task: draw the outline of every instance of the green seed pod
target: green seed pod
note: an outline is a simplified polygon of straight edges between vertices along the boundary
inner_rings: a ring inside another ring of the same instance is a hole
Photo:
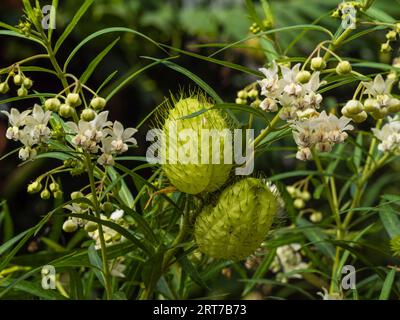
[[[81,119],[87,122],[89,122],[95,119],[96,115],[96,114],[92,109],[88,108],[87,108],[83,110],[80,117],[81,117]]]
[[[65,232],[70,233],[75,232],[78,228],[78,226],[73,220],[69,219],[64,222],[63,227],[62,227]]]
[[[246,178],[226,188],[221,194],[215,206],[210,205],[204,208],[197,218],[195,225],[195,238],[200,250],[210,256],[216,258],[239,260],[244,259],[253,253],[261,245],[267,234],[280,207],[279,197],[263,180],[254,178]]]
[[[106,105],[106,100],[104,98],[100,97],[97,97],[92,99],[90,104],[96,111],[100,111],[104,109]]]
[[[45,101],[45,106],[46,110],[48,110],[54,112],[58,112],[60,108],[61,104],[60,100],[56,98],[50,98]]]
[[[82,102],[78,93],[71,93],[67,95],[66,102],[69,106],[73,107],[77,107],[77,106],[81,105]]]
[[[198,95],[190,98],[181,99],[175,103],[175,108],[169,110],[168,116],[163,127],[163,132],[165,139],[164,146],[161,151],[164,172],[174,186],[181,191],[190,194],[198,194],[204,192],[212,192],[216,190],[224,184],[228,178],[232,167],[232,160],[223,158],[228,154],[232,155],[232,145],[228,139],[231,132],[227,120],[219,110],[211,110],[195,117],[184,119],[181,118],[206,108],[207,109],[213,106],[202,96]],[[190,134],[189,139],[180,140],[179,136],[184,133]],[[205,132],[209,133],[212,132],[215,138],[206,137]],[[219,148],[215,147],[215,140],[220,141]],[[208,146],[201,147],[208,141]],[[231,162],[226,164],[223,162]]]
[[[311,75],[309,71],[303,70],[304,71],[300,71],[296,76],[296,81],[303,84],[303,83],[307,83],[310,79]]]
[[[339,75],[344,75],[350,73],[352,71],[352,67],[349,61],[342,60],[344,61],[339,62],[336,68],[336,73]]]
[[[311,69],[315,71],[319,71],[324,69],[326,68],[326,64],[325,60],[321,57],[316,57],[311,59]]]

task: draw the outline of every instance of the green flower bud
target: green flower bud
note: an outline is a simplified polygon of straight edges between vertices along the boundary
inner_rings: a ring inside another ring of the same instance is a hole
[[[237,104],[241,104],[239,105],[246,104],[246,100],[245,99],[237,98],[235,100],[236,105]]]
[[[297,190],[295,187],[291,186],[287,186],[286,189],[289,194],[289,195],[293,197],[296,193],[296,189]]]
[[[78,229],[78,225],[73,220],[69,219],[64,222],[63,227],[62,227],[65,232],[70,233],[74,232]]]
[[[396,33],[400,33],[400,23],[396,23],[395,25],[395,29]]]
[[[311,59],[311,69],[315,71],[319,71],[324,69],[326,68],[326,64],[325,60],[321,57],[315,57]]]
[[[59,114],[60,116],[65,118],[69,118],[73,115],[74,111],[74,110],[70,105],[66,104],[62,104],[59,109]]]
[[[46,189],[42,191],[40,195],[43,200],[48,200],[50,198],[51,194],[47,189]]]
[[[379,111],[380,107],[380,105],[378,101],[376,99],[372,98],[367,98],[364,103],[364,107],[367,112],[371,112],[371,113]]]
[[[19,97],[23,97],[28,95],[28,93],[27,89],[24,86],[20,87],[17,91],[18,98]]]
[[[45,101],[45,106],[46,110],[48,110],[54,112],[58,112],[60,108],[61,104],[60,100],[57,98],[50,98]]]
[[[2,82],[4,83],[0,83],[0,93],[2,94],[6,94],[9,90],[10,89],[8,83],[6,82]]]
[[[293,203],[293,204],[296,209],[303,209],[305,206],[305,201],[302,199],[301,198],[297,198]]]
[[[21,86],[23,82],[23,78],[20,74],[16,74],[15,76],[14,74],[13,80],[14,84],[18,86]]]
[[[31,194],[40,192],[42,189],[42,183],[41,185],[40,181],[34,181],[34,182],[29,185],[28,184],[27,192]]]
[[[221,194],[215,206],[209,205],[203,209],[197,218],[195,224],[195,238],[200,251],[212,257],[225,259],[240,260],[244,259],[253,253],[261,245],[270,229],[274,219],[280,207],[278,197],[263,180],[254,178],[246,178],[226,188]]]
[[[164,123],[163,132],[166,138],[165,148],[162,148],[161,157],[163,160],[163,168],[166,175],[174,186],[181,191],[190,194],[197,194],[203,192],[212,192],[216,190],[224,184],[228,178],[233,164],[224,164],[224,156],[225,152],[232,153],[232,145],[225,142],[230,139],[224,139],[224,134],[230,134],[230,129],[227,120],[219,110],[211,110],[196,117],[181,119],[184,117],[204,109],[209,109],[212,105],[206,101],[205,97],[199,96],[182,99],[175,103],[175,108],[169,110],[168,117]],[[214,150],[212,139],[208,139],[208,144],[209,150],[203,150],[202,145],[202,129],[216,130],[217,134],[215,135],[220,141],[220,150]],[[187,151],[190,141],[178,139],[179,134],[188,129],[194,136],[189,139],[196,139],[198,143],[197,154],[196,160],[196,150],[191,150],[189,156]],[[219,151],[219,163],[213,163],[213,157],[213,151]],[[202,159],[202,157],[207,157],[207,151],[208,151],[208,159]],[[182,158],[188,158],[188,161]]]
[[[357,114],[363,111],[363,105],[360,101],[356,100],[350,100],[346,103],[345,108],[347,109],[348,113],[353,114]]]
[[[310,192],[306,191],[302,191],[304,192],[301,192],[301,198],[305,201],[309,201],[311,199],[311,195]]]
[[[76,192],[72,192],[70,196],[72,200],[77,200],[75,199],[83,198],[84,196],[84,194],[83,193],[79,191],[74,191]]]
[[[78,107],[82,102],[78,93],[71,93],[67,95],[66,100],[66,104],[67,104],[72,107]]]
[[[98,228],[98,224],[92,221],[88,221],[85,225],[84,230],[85,228],[85,231],[89,232],[93,232],[97,230]]]
[[[29,89],[33,86],[33,82],[32,80],[28,78],[24,78],[23,83],[24,87],[28,89]]]
[[[386,34],[386,39],[390,40],[388,41],[393,41],[395,40],[397,35],[396,31],[392,30],[390,31]]]
[[[104,203],[103,203],[101,207],[104,212],[104,213],[109,214],[110,214],[114,211],[114,207],[112,203],[110,202],[106,202]]]
[[[387,53],[391,52],[392,48],[393,47],[391,47],[389,42],[388,42],[381,44],[381,52],[383,53]]]
[[[400,100],[396,98],[392,98],[389,100],[388,111],[391,113],[396,113],[400,111]]]
[[[257,89],[252,89],[248,94],[250,98],[254,99],[257,98],[259,93]]]
[[[90,104],[96,111],[100,111],[104,109],[107,103],[105,99],[101,97],[96,97],[92,99]]]
[[[352,120],[357,123],[359,123],[363,122],[367,119],[368,115],[365,111],[363,111],[359,113],[351,116]]]
[[[53,193],[53,196],[54,198],[59,200],[63,198],[63,192],[61,191],[57,191]]]
[[[303,83],[307,83],[310,79],[311,75],[309,71],[303,70],[304,71],[300,71],[296,76],[296,81],[303,84]]]
[[[246,99],[248,96],[248,92],[244,90],[240,90],[237,95],[239,97],[237,98]]]
[[[321,212],[317,211],[313,212],[310,216],[310,220],[314,223],[317,223],[321,221],[322,221],[323,216]]]
[[[88,108],[87,108],[83,110],[80,117],[81,117],[81,119],[87,122],[89,122],[95,119],[96,115],[96,114],[92,109]]]
[[[336,73],[339,75],[344,75],[350,73],[352,71],[352,67],[349,61],[342,60],[344,61],[339,62],[336,68]]]
[[[49,188],[51,192],[55,192],[59,190],[60,188],[58,183],[54,182],[52,182],[49,186]]]
[[[261,100],[257,99],[253,101],[250,105],[251,107],[258,108],[260,106],[261,102]]]

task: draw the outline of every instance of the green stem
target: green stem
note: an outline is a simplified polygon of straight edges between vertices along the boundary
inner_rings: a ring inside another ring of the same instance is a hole
[[[105,281],[105,287],[108,301],[112,296],[112,289],[110,273],[108,265],[107,252],[106,245],[104,237],[103,228],[101,223],[99,223],[98,226],[101,249],[102,260],[104,277]],[[100,215],[101,210],[99,201],[97,195],[94,176],[92,163],[90,155],[86,153],[87,170],[90,183],[91,192],[93,197],[95,216],[99,219],[101,219],[101,213]]]

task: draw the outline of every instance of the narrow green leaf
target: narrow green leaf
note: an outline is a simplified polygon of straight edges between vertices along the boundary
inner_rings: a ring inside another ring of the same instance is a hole
[[[391,206],[387,205],[379,209],[379,212],[380,218],[386,230],[390,237],[390,238],[394,238],[396,236],[400,235],[400,220],[396,212]]]
[[[393,267],[389,273],[388,273],[383,285],[379,298],[379,300],[388,300],[390,296],[390,294],[395,278],[396,273],[396,269],[394,268]]]

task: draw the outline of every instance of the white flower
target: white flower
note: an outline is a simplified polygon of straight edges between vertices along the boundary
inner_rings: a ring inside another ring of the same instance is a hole
[[[104,238],[107,246],[117,244],[126,239],[122,236],[116,231],[115,230],[103,225],[102,227],[103,231]],[[99,229],[96,230],[88,233],[91,238],[95,240],[95,248],[100,250],[101,246],[99,234]],[[125,222],[120,219],[118,220],[120,221],[112,221],[122,225]],[[107,216],[101,215],[101,219],[104,220],[112,220],[105,217]]]
[[[124,214],[124,211],[120,209],[119,209],[115,211],[111,214],[110,219],[116,221],[117,221],[122,218],[123,218]]]
[[[99,149],[102,151],[102,155],[97,159],[98,163],[104,166],[110,165],[110,166],[114,165],[115,162],[114,162],[112,150],[112,144],[113,138],[111,137],[107,137],[102,140],[102,147]]]
[[[261,95],[267,96],[270,95],[275,95],[279,89],[279,84],[278,67],[275,61],[272,62],[272,67],[268,69],[264,68],[260,68],[259,70],[265,75],[265,79],[258,81],[259,86],[260,84],[261,90]]]
[[[300,64],[297,64],[291,69],[284,66],[281,66],[282,79],[280,80],[280,84],[283,88],[284,92],[291,96],[299,96],[303,91],[303,86],[295,80],[297,75],[300,71]]]
[[[20,113],[17,109],[13,108],[12,108],[10,113],[6,111],[0,111],[8,117],[9,122],[11,126],[7,129],[6,135],[7,139],[18,141],[20,138],[20,127],[24,126],[25,124],[26,118],[31,112],[31,110],[27,110]]]
[[[374,96],[389,94],[394,80],[390,78],[387,78],[385,82],[381,74],[378,74],[374,79],[373,81],[367,82],[362,82],[365,87],[366,88],[365,93]]]
[[[373,128],[372,131],[376,137],[382,142],[378,145],[378,149],[383,152],[400,152],[400,119],[396,117],[388,117],[389,122],[382,127],[381,129]]]
[[[137,131],[137,129],[131,128],[124,129],[123,125],[119,122],[115,120],[112,131],[110,128],[107,132],[109,133],[112,138],[111,145],[111,151],[114,152],[118,154],[126,152],[128,149],[128,147],[127,143],[131,143],[136,145],[137,143],[136,139],[132,137]]]
[[[37,153],[36,149],[32,148],[28,146],[24,147],[19,150],[19,155],[18,153],[19,158],[23,161],[29,160],[33,160],[37,155]]]
[[[51,131],[48,127],[48,123],[50,119],[52,112],[50,111],[44,111],[42,107],[36,104],[33,109],[32,116],[27,116],[25,121],[26,127],[30,130],[29,134],[30,134],[35,144],[42,143],[47,143],[51,135]]]
[[[342,294],[338,293],[329,293],[327,289],[323,287],[323,289],[322,287],[323,292],[317,292],[317,295],[321,296],[323,300],[343,300],[343,298]]]

